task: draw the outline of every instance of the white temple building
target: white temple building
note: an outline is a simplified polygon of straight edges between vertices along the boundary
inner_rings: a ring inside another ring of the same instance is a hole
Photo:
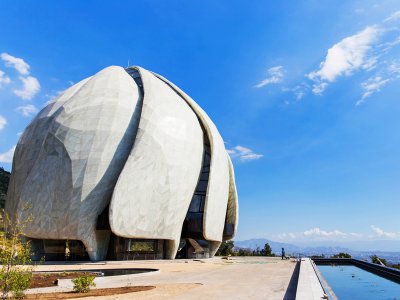
[[[31,243],[36,259],[45,256],[46,260],[83,259],[97,260],[164,259],[202,257],[212,257],[224,240],[232,239],[236,232],[238,220],[238,200],[232,163],[216,126],[198,104],[171,82],[159,75],[139,67],[124,68],[112,65],[71,87],[46,106],[29,125],[21,136],[15,151],[5,211],[13,218],[23,218],[32,217],[32,221],[25,230],[26,237]]]

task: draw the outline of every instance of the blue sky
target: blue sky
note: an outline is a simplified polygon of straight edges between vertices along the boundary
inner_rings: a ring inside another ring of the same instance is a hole
[[[34,116],[48,101],[68,87],[110,65],[139,65],[163,75],[182,88],[204,108],[219,128],[234,161],[240,204],[240,218],[238,240],[257,237],[264,237],[286,242],[311,244],[334,242],[347,244],[365,241],[385,240],[400,245],[400,133],[400,104],[398,96],[400,89],[400,2],[392,1],[294,1],[81,1],[2,1],[0,7],[0,166],[11,170],[10,158],[19,135]]]

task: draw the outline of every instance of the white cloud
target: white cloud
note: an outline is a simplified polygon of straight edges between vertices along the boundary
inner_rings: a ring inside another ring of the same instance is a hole
[[[349,233],[340,231],[336,229],[331,231],[322,230],[320,227],[315,227],[308,230],[302,232],[298,232],[280,233],[272,236],[272,238],[277,239],[284,241],[296,240],[299,241],[319,241],[340,240],[358,240],[364,236],[358,233],[351,232]]]
[[[18,58],[8,54],[9,53],[2,53],[0,56],[3,61],[5,62],[6,66],[11,67],[12,67],[18,71],[21,75],[28,75],[29,73],[30,66],[21,58]]]
[[[393,239],[396,238],[400,238],[400,232],[387,232],[378,227],[374,225],[372,225],[370,226],[375,235],[375,237],[384,238],[389,238]]]
[[[246,162],[259,159],[264,156],[262,154],[258,154],[254,153],[251,149],[238,145],[231,149],[228,149],[227,151],[232,158],[236,158],[243,162]]]
[[[322,95],[328,84],[326,82],[322,82],[320,83],[314,84],[312,90],[313,93],[317,95]]]
[[[362,83],[361,84],[362,88],[364,92],[361,98],[361,99],[356,102],[356,106],[358,106],[365,102],[365,99],[377,92],[391,80],[389,79],[384,79],[380,76],[376,76],[370,78]]]
[[[400,19],[400,10],[398,11],[397,11],[392,14],[387,18],[384,20],[385,22],[394,21]]]
[[[5,74],[1,69],[0,72],[0,88],[4,85],[9,84],[11,81],[9,77],[5,75]]]
[[[371,69],[376,63],[376,58],[370,55],[369,51],[376,40],[382,31],[382,29],[377,26],[369,26],[360,32],[354,35],[345,38],[328,49],[325,60],[321,63],[319,69],[308,74],[307,77],[311,80],[315,82],[313,90],[314,94],[322,94],[329,82],[334,82],[339,76],[348,76],[359,69]]]
[[[388,67],[388,72],[391,74],[389,75],[394,75],[394,77],[399,77],[400,75],[400,64],[397,62],[393,61],[393,63],[392,61]]]
[[[39,81],[34,77],[32,76],[22,77],[22,76],[18,78],[22,81],[23,84],[22,89],[16,90],[13,91],[15,95],[16,95],[24,100],[29,100],[33,98],[40,90],[40,85]]]
[[[28,117],[38,112],[38,110],[34,105],[30,104],[23,106],[16,107],[16,111],[22,114],[23,116]]]
[[[357,237],[358,238],[364,236],[362,234],[358,233],[350,232],[349,235],[353,237]]]
[[[321,230],[319,227],[315,227],[315,228],[310,229],[303,232],[303,235],[306,237],[345,237],[349,235],[345,233],[338,230],[328,231]]]
[[[283,233],[275,235],[273,235],[273,238],[276,239],[282,240],[295,239],[297,238],[296,234],[289,232],[291,233]]]
[[[16,146],[14,146],[7,151],[3,153],[0,153],[0,163],[11,163],[13,158],[14,153]]]
[[[309,86],[307,83],[304,82],[296,86],[292,89],[291,90],[294,94],[296,100],[298,101],[302,99],[306,94],[310,87]]]
[[[274,66],[276,67],[272,67],[267,70],[268,77],[263,80],[254,86],[256,88],[260,88],[266,86],[266,85],[275,84],[282,82],[284,75],[285,72],[283,66]]]
[[[6,118],[0,115],[0,130],[1,130],[6,126],[7,122]]]
[[[16,57],[11,55],[7,53],[2,53],[0,56],[3,61],[4,61],[7,67],[11,67],[18,71],[21,75],[28,75],[30,66],[21,58]]]

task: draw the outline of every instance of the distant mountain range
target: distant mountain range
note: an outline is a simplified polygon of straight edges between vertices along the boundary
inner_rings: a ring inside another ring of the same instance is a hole
[[[345,247],[337,246],[319,246],[309,247],[311,246],[303,247],[288,243],[277,242],[267,239],[259,238],[257,239],[252,239],[234,242],[235,248],[241,248],[255,250],[258,246],[261,250],[267,242],[271,246],[272,252],[279,255],[281,252],[281,248],[285,249],[286,254],[295,256],[299,255],[304,256],[321,255],[330,256],[342,252],[351,254],[353,258],[368,260],[371,255],[377,255],[387,260],[392,263],[400,263],[400,252],[384,251],[365,251],[353,250]],[[375,242],[379,244],[379,241]]]
[[[250,240],[238,241],[233,242],[237,248],[242,248],[255,250],[258,247],[262,249],[267,242],[270,245],[274,253],[281,253],[281,249],[284,248],[286,253],[291,254],[319,255],[323,254],[327,255],[334,254],[341,252],[346,252],[348,253],[352,251],[348,248],[340,247],[333,247],[331,246],[327,247],[323,246],[317,247],[302,247],[292,244],[272,241],[267,239],[248,239]]]

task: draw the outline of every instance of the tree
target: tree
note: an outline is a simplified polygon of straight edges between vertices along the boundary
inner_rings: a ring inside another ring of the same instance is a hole
[[[370,256],[372,263],[383,265],[387,266],[388,264],[386,260],[387,259],[381,258],[380,259],[377,255],[373,255],[371,256]]]
[[[234,246],[234,243],[231,239],[230,241],[226,241],[222,242],[217,252],[216,253],[217,256],[225,256],[232,255]]]
[[[253,256],[260,256],[261,254],[261,252],[260,247],[256,246],[258,247],[254,250],[253,251]]]
[[[24,229],[30,221],[30,218],[22,222],[18,218],[12,223],[8,215],[4,213],[3,221],[4,223],[3,228],[0,232],[0,261],[1,265],[0,274],[0,281],[1,299],[7,299],[11,291],[15,298],[22,298],[25,290],[28,289],[32,278],[33,267],[30,265],[31,261],[31,253],[29,243],[23,243],[22,238]]]
[[[264,256],[276,256],[272,253],[272,249],[268,243],[267,242],[264,246],[264,247],[261,251],[261,255]]]
[[[253,256],[253,251],[251,249],[241,248],[240,248],[237,253],[238,256]]]
[[[0,208],[4,208],[6,199],[6,196],[10,179],[10,172],[5,171],[1,166],[0,169]]]
[[[350,254],[341,252],[341,253],[336,254],[330,257],[333,258],[351,258],[351,255]]]

